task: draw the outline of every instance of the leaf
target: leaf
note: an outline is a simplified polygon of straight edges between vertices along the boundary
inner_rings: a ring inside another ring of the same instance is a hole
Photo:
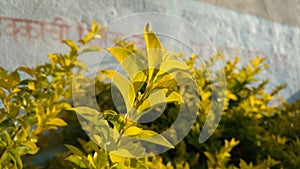
[[[87,66],[82,62],[83,61],[77,60],[75,64],[75,66],[83,70],[88,71],[88,70]]]
[[[109,164],[108,160],[108,156],[106,151],[103,149],[100,150],[95,152],[93,157],[94,157],[95,164],[97,167],[98,168],[102,169]]]
[[[186,86],[192,83],[195,83],[193,82],[193,78],[189,73],[182,71],[174,71],[176,72],[166,73],[158,76],[154,85],[153,88],[168,88],[168,89],[180,86]]]
[[[92,158],[91,154],[88,154],[87,157],[88,163],[89,161],[89,166],[93,167],[91,168],[96,168],[93,157]]]
[[[35,143],[31,141],[27,141],[27,142],[21,144],[29,148],[29,151],[27,153],[32,155],[36,154],[39,150],[39,149]]]
[[[73,110],[80,116],[87,120],[89,122],[93,123],[95,125],[101,125],[105,124],[104,125],[108,126],[108,125],[107,121],[102,118],[100,118],[101,113],[94,109],[93,109],[86,107],[75,107]]]
[[[81,150],[74,146],[65,144],[66,147],[74,154],[78,156],[83,157],[85,156]]]
[[[96,46],[91,46],[86,48],[85,47],[82,51],[81,49],[80,55],[81,54],[88,52],[102,52],[102,49],[100,47]]]
[[[2,89],[0,87],[0,99],[2,99],[3,100],[6,96],[6,92]]]
[[[76,45],[74,41],[70,40],[63,40],[62,42],[66,44],[70,47],[70,53],[72,54],[76,54],[79,48],[80,47]]]
[[[211,164],[215,164],[216,162],[214,156],[208,152],[204,152],[205,155],[208,159]]]
[[[113,124],[115,128],[119,131],[122,129],[125,124],[125,120],[121,115],[117,113],[112,110],[107,110],[103,112],[103,115],[104,119],[105,119]]]
[[[125,136],[134,136],[138,135],[142,133],[142,129],[135,126],[133,126],[129,127],[129,128],[125,130],[124,135]]]
[[[53,69],[55,67],[59,60],[59,56],[56,54],[49,53],[48,56],[50,60],[50,63]]]
[[[138,108],[138,112],[140,113],[143,111],[144,111],[151,108],[151,109],[156,107],[159,105],[161,105],[173,102],[182,102],[182,99],[179,93],[175,92],[172,92],[168,93],[169,90],[167,89],[163,89],[161,90],[156,90],[150,94],[148,98],[144,101],[143,102]],[[145,112],[141,113],[143,114],[145,114]]]
[[[124,158],[126,157],[119,156],[113,153],[109,153],[110,161],[111,159],[112,163],[115,163],[124,164],[126,159]]]
[[[7,72],[1,65],[0,68],[0,77],[2,78],[6,77],[7,73]]]
[[[16,69],[19,71],[21,71],[26,73],[31,76],[35,75],[34,74],[34,70],[31,69],[31,68],[23,66],[20,67]]]
[[[242,159],[240,159],[239,167],[243,169],[250,169],[253,167],[248,166],[248,164]]]
[[[11,88],[13,88],[19,84],[20,80],[20,76],[18,72],[16,71],[14,71],[8,75],[8,80],[10,84]]]
[[[135,75],[133,79],[131,79],[131,83],[134,87],[135,93],[138,93],[145,83],[147,79],[147,77],[144,72],[145,71],[141,71],[139,72]]]
[[[80,39],[80,40],[78,41],[84,45],[91,41],[94,37],[98,37],[99,35],[101,38],[101,33],[100,35],[101,32],[104,28],[97,24],[98,23],[94,20],[92,20],[92,26],[91,30],[85,37]]]
[[[66,126],[67,126],[67,123],[63,120],[59,118],[55,118],[45,123],[48,125],[61,126],[59,127]]]
[[[0,167],[2,163],[2,162],[6,160],[8,158],[8,154],[7,151],[4,151],[1,156],[0,161]]]
[[[12,140],[10,135],[7,130],[5,130],[2,132],[3,138],[4,136],[4,141],[9,144],[11,144]]]
[[[162,90],[156,90],[152,92],[151,92],[148,98],[142,102],[142,103],[138,108],[138,113],[141,113],[146,110],[152,107],[156,106],[160,104],[166,104],[167,102],[165,95],[165,92]]]
[[[71,155],[64,160],[67,160],[73,162],[74,164],[81,168],[87,168],[87,167],[83,161],[82,158],[75,155]]]
[[[142,130],[141,134],[140,134],[134,137],[139,138],[143,141],[149,142],[152,143],[159,145],[164,146],[168,148],[174,148],[174,146],[165,138],[161,135],[157,135],[159,134],[155,132],[150,130]]]
[[[145,27],[143,32],[146,45],[148,59],[149,77],[150,77],[149,80],[154,76],[154,68],[158,69],[159,68],[158,66],[162,61],[162,56],[163,52],[162,51],[162,47],[160,41],[156,35],[151,29],[151,26],[149,22]]]
[[[125,103],[127,112],[130,112],[133,107],[133,104],[136,96],[134,89],[134,88],[128,79],[118,72],[113,70],[105,70],[100,72],[104,73],[109,79],[111,79],[113,84],[116,85],[116,86],[122,95],[123,98]]]
[[[173,59],[168,59],[164,61],[160,64],[160,71],[161,69],[163,73],[164,72],[170,73],[176,71],[185,71],[189,70],[189,67],[186,65],[182,63],[177,60]]]
[[[23,168],[23,164],[20,153],[15,149],[11,149],[9,154],[12,159],[14,160],[15,164],[17,167],[18,168]]]
[[[130,79],[134,79],[133,78],[139,71],[143,69],[141,62],[137,59],[136,55],[129,50],[125,48],[119,47],[112,47],[114,48],[109,48],[107,49],[121,65],[125,72],[126,72]]]

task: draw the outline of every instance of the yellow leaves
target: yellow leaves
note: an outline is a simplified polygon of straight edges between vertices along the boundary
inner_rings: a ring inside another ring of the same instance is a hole
[[[14,88],[19,84],[20,80],[20,76],[18,72],[16,71],[14,71],[9,74],[8,75],[6,71],[2,71],[4,72],[0,72],[1,73],[0,76],[0,87],[1,87],[7,90],[10,90]]]
[[[125,72],[126,72],[130,79],[134,79],[133,78],[139,71],[143,69],[143,68],[141,64],[142,63],[138,63],[139,61],[135,55],[134,53],[133,53],[129,50],[125,48],[117,47],[112,47],[114,48],[109,48],[107,49],[121,65],[123,68]]]
[[[59,126],[61,126],[59,127],[65,126],[68,124],[63,120],[60,118],[55,118],[45,123],[48,125]]]
[[[16,85],[18,85],[20,81],[20,76],[17,71],[14,71],[8,75],[8,80],[10,84],[10,87],[11,85],[13,89]]]
[[[24,72],[31,76],[35,75],[34,74],[34,70],[31,68],[24,66],[20,66],[22,67],[18,67],[17,70],[20,71]]]
[[[138,119],[143,115],[150,112],[150,110],[157,107],[158,106],[164,106],[168,103],[174,102],[178,102],[181,103],[182,101],[181,95],[176,92],[169,92],[168,94],[168,89],[163,89],[161,90],[154,90],[154,91],[150,93],[149,97],[142,102],[142,103],[138,108],[137,116],[134,118]]]
[[[100,47],[96,46],[92,46],[84,48],[80,51],[80,54],[82,54],[86,52],[102,52],[102,49]]]
[[[3,100],[6,96],[6,92],[0,88],[0,99],[2,99]]]
[[[139,135],[142,133],[142,129],[139,128],[135,126],[133,126],[129,127],[129,128],[125,130],[124,135],[125,136],[131,136],[129,137]]]
[[[152,143],[159,145],[164,146],[168,148],[174,148],[174,145],[171,143],[165,138],[161,135],[160,135],[153,131],[149,130],[144,130],[140,133],[142,134],[137,135],[136,138],[139,138],[144,141]]]
[[[107,126],[108,126],[108,125],[107,121],[102,118],[99,117],[100,114],[101,113],[96,110],[91,108],[85,107],[76,107],[72,109],[79,115],[79,116],[83,118],[89,122],[93,123],[91,124],[102,125],[100,124]]]
[[[135,93],[133,85],[132,85],[128,79],[118,72],[113,70],[105,70],[101,72],[103,73],[110,79],[111,79],[113,84],[116,85],[116,86],[121,93],[125,103],[127,112],[131,111],[132,107],[133,109],[133,105],[135,98]]]
[[[110,159],[113,163],[118,163],[123,164],[125,162],[125,158],[121,156],[119,156],[113,153],[109,153]]]
[[[238,144],[239,144],[239,141],[236,141],[233,137],[230,141],[226,140],[225,141],[225,145],[218,151],[213,154],[208,152],[204,152],[205,155],[208,159],[208,166],[211,168],[225,168],[227,164],[227,163],[230,159],[230,153],[233,148]]]
[[[260,57],[256,57],[255,59],[250,59],[250,61],[252,65],[255,69],[257,67],[262,63],[263,63],[265,59]]]
[[[147,23],[144,29],[143,34],[144,32],[144,37],[146,44],[147,49],[162,49],[162,47],[160,41],[156,35],[152,30],[151,28],[151,24],[149,23]]]
[[[28,142],[22,143],[22,145],[27,147],[28,148],[30,149],[28,150],[27,153],[32,155],[36,154],[39,150],[39,149],[35,143],[31,141],[26,141]]]
[[[236,101],[238,100],[238,97],[234,94],[228,90],[227,89],[225,94],[228,99]]]
[[[74,41],[68,40],[63,40],[65,41],[61,41],[70,47],[70,54],[72,55],[76,54],[79,48],[80,47],[76,45]]]
[[[111,110],[107,110],[103,112],[103,115],[104,119],[112,123],[113,124],[115,129],[119,132],[120,132],[123,127],[124,127],[126,122],[125,118],[121,115]]]
[[[187,67],[188,66],[182,63],[177,60],[173,59],[166,59],[168,60],[164,60],[160,65],[160,70],[164,71],[165,72],[171,73],[177,70],[183,71],[187,71],[190,69]],[[159,73],[158,75],[160,75]]]
[[[34,91],[36,89],[35,86],[35,82],[33,81],[29,81],[28,83],[28,87],[29,89]]]
[[[268,158],[262,161],[260,164],[256,165],[255,165],[251,162],[250,161],[249,165],[242,159],[240,159],[239,167],[242,169],[270,169],[271,167],[276,165],[280,163],[280,162],[273,159],[269,156],[268,157]]]
[[[78,41],[84,45],[91,41],[93,38],[98,37],[102,37],[101,32],[101,31],[105,28],[97,24],[95,20],[92,21],[92,26],[91,30],[85,37],[80,39],[80,40]]]
[[[144,37],[146,44],[147,53],[148,61],[148,68],[152,68],[150,72],[149,73],[149,79],[151,79],[154,73],[154,68],[159,68],[157,67],[162,61],[162,47],[160,41],[156,35],[151,29],[151,26],[149,22],[145,27],[143,33],[144,33]]]
[[[287,141],[288,141],[286,137],[282,136],[282,137],[278,135],[272,135],[272,139],[279,144],[284,145],[285,145]]]
[[[56,64],[57,64],[59,60],[59,56],[55,54],[49,53],[48,56],[49,57],[52,68],[54,68]]]
[[[235,138],[232,138],[229,143],[226,139],[225,142],[225,147],[229,147],[227,148],[231,147],[232,148],[239,144],[240,141],[239,140],[235,140]]]

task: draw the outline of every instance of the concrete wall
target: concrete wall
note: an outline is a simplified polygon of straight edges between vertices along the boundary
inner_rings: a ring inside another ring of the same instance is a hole
[[[159,12],[171,14],[186,19],[199,29],[214,45],[218,49],[222,50],[228,58],[232,58],[236,55],[241,56],[242,63],[246,63],[249,59],[258,55],[266,57],[267,61],[270,65],[270,69],[259,78],[264,79],[270,79],[269,89],[283,83],[287,83],[289,87],[281,93],[284,98],[293,100],[298,94],[300,90],[300,69],[298,65],[300,60],[300,33],[298,25],[298,15],[294,17],[288,17],[291,21],[271,19],[251,11],[250,9],[256,9],[262,11],[268,8],[268,3],[262,4],[258,1],[253,2],[246,15],[240,9],[248,7],[245,5],[235,5],[228,3],[224,5],[212,0],[202,0],[211,4],[193,0],[179,1],[181,0],[127,0],[95,0],[83,1],[77,0],[69,1],[59,0],[53,1],[13,0],[11,1],[0,1],[0,65],[8,69],[12,69],[18,66],[23,65],[32,66],[47,61],[47,53],[52,52],[66,52],[68,49],[60,44],[61,39],[69,39],[76,40],[86,32],[92,18],[104,25],[110,25],[109,23],[123,16],[141,12]],[[163,18],[151,18],[165,24],[165,28],[157,24],[153,26],[154,30],[163,30],[167,27],[171,32],[178,33],[188,33],[193,47],[199,54],[204,55],[203,51],[210,46],[209,42],[203,38],[199,38],[189,29],[179,29],[181,25],[169,27],[174,21]],[[111,31],[109,26],[106,34],[109,39],[121,38],[131,29],[143,30],[136,23],[146,24],[149,20],[146,18],[139,18],[139,20],[134,20],[114,28]],[[110,60],[106,60],[106,64],[114,64]],[[282,10],[279,5],[274,11]],[[297,1],[296,5],[300,5]]]
[[[228,0],[197,0],[203,2],[204,2],[225,8],[252,15],[272,21],[292,26],[300,27],[300,0],[234,0],[236,1]]]

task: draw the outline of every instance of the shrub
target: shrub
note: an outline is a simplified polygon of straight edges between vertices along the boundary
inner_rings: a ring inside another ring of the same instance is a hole
[[[238,58],[232,61],[227,61],[223,69],[218,71],[225,71],[226,88],[222,120],[212,136],[205,143],[199,144],[198,138],[208,114],[212,99],[212,84],[218,83],[217,76],[213,79],[209,77],[209,73],[216,61],[223,58],[220,52],[213,56],[202,65],[196,65],[196,54],[188,57],[180,53],[170,53],[162,47],[158,38],[147,24],[144,33],[146,49],[137,49],[132,42],[121,41],[117,42],[115,47],[107,49],[121,65],[127,74],[130,81],[120,73],[110,70],[101,70],[95,80],[84,76],[84,71],[88,70],[85,65],[76,59],[81,53],[92,51],[102,51],[99,47],[86,47],[94,37],[102,32],[103,28],[94,22],[90,33],[80,40],[78,44],[71,41],[64,41],[70,48],[70,52],[66,54],[49,54],[50,63],[46,63],[32,68],[22,66],[11,72],[7,72],[4,68],[0,68],[0,97],[3,104],[0,116],[0,168],[33,168],[38,167],[29,162],[30,156],[35,154],[39,151],[38,144],[42,147],[52,142],[43,133],[49,130],[53,134],[58,135],[70,152],[59,154],[42,164],[44,168],[89,168],[93,169],[110,168],[158,168],[165,169],[210,168],[254,168],[258,169],[271,168],[298,168],[300,164],[299,156],[300,145],[299,102],[291,104],[281,100],[273,104],[276,100],[276,94],[286,85],[280,85],[268,94],[265,89],[268,81],[260,81],[257,77],[263,69],[267,68],[263,58],[250,59],[250,63],[241,68],[237,68]],[[190,73],[195,77],[198,88],[191,93],[199,93],[200,99],[197,119],[190,132],[179,144],[175,146],[176,141],[159,135],[158,140],[150,138],[158,135],[172,124],[177,117],[180,107],[184,102],[174,77],[183,78],[182,73]],[[108,142],[130,146],[137,150],[140,146],[131,142],[125,143],[121,142],[123,136],[139,138],[148,138],[147,143],[172,148],[167,152],[152,157],[136,158],[122,157],[97,146]],[[141,118],[147,114],[138,114],[152,109],[151,102],[159,106],[166,103],[163,113],[154,122],[147,124],[141,124],[134,121],[134,117]],[[72,91],[81,91],[82,97],[86,98],[91,91],[90,83],[94,83],[97,102],[101,112],[87,107],[80,107],[76,105],[90,105],[90,99],[71,102]],[[104,130],[103,126],[112,127],[121,134],[107,138],[96,136]],[[90,140],[81,128],[75,115],[75,111],[82,119],[89,119],[88,125],[82,126],[94,138]],[[125,101],[114,106],[114,100],[111,95],[117,95]],[[117,88],[112,90],[119,92],[111,93],[111,86],[107,79],[111,80]],[[61,132],[52,132],[59,127],[63,127]],[[141,63],[133,61],[135,57],[141,59]],[[20,78],[20,73],[25,74],[26,78]],[[168,65],[163,69],[159,69],[163,64]],[[130,109],[132,104],[138,111]],[[156,99],[165,96],[166,100]],[[170,69],[175,69],[170,73],[166,73]],[[155,92],[158,88],[162,92]],[[130,90],[125,90],[128,85]],[[99,119],[99,113],[103,118]]]

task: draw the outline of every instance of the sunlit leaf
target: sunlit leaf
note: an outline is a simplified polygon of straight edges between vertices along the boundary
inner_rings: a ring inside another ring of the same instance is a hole
[[[165,138],[161,135],[157,135],[159,134],[155,132],[150,130],[142,130],[141,134],[140,134],[134,137],[139,138],[144,141],[149,142],[163,146],[167,147],[168,148],[174,148],[174,146]]]
[[[70,145],[66,145],[68,144],[64,145],[74,154],[80,156],[84,156],[83,152],[81,150],[74,146]]]
[[[122,95],[123,98],[126,105],[126,108],[127,112],[131,111],[135,98],[135,92],[134,88],[128,79],[118,72],[113,70],[104,70],[106,71],[101,71],[110,79],[111,79],[113,84],[116,85],[116,86]]]
[[[129,50],[125,48],[119,47],[112,47],[114,48],[109,48],[107,49],[121,65],[125,72],[126,72],[130,79],[132,79],[135,75],[136,74],[143,69],[142,63],[137,59],[136,55]]]
[[[142,129],[135,126],[133,126],[129,127],[129,128],[125,130],[124,135],[125,136],[134,136],[138,135],[142,133]]]
[[[64,160],[67,160],[72,162],[78,166],[78,167],[83,168],[87,168],[87,167],[84,162],[83,163],[82,157],[80,157],[75,155],[71,155],[69,156]]]
[[[79,42],[85,45],[86,44],[92,40],[92,39],[96,37],[100,37],[102,36],[101,33],[101,31],[105,28],[97,24],[97,23],[94,19],[92,22],[92,26],[91,30],[85,37],[80,39]]]
[[[102,52],[102,49],[98,46],[89,46],[91,47],[84,48],[84,49],[80,51],[80,55],[81,54],[88,52]]]
[[[107,126],[108,126],[108,123],[102,118],[100,118],[100,112],[97,111],[97,110],[86,107],[75,107],[74,110],[80,117],[82,117],[89,122],[90,122],[96,125],[103,124]]]
[[[60,118],[55,118],[51,120],[46,123],[47,125],[62,126],[66,126],[67,124],[65,121]]]
[[[32,155],[36,154],[39,150],[39,149],[35,143],[30,141],[28,141],[24,143],[21,144],[29,148],[29,151],[27,153]]]
[[[148,60],[148,68],[152,68],[150,69],[149,70],[149,79],[151,79],[154,73],[154,68],[158,69],[159,68],[158,66],[162,61],[162,47],[160,41],[155,33],[151,30],[151,26],[149,22],[145,27],[143,32],[146,45]]]
[[[104,119],[105,119],[113,124],[115,128],[119,131],[124,127],[125,123],[125,119],[119,114],[111,110],[107,110],[103,112],[103,115]]]
[[[31,76],[35,75],[34,74],[34,70],[28,67],[22,66],[20,67],[18,67],[17,70],[20,71],[24,72]]]
[[[63,40],[62,42],[66,44],[70,47],[70,53],[72,54],[76,54],[79,48],[80,47],[76,45],[74,41],[68,40]]]

